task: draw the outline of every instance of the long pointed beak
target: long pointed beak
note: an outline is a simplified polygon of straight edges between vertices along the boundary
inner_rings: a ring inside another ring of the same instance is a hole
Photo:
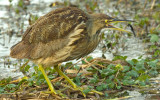
[[[134,22],[136,21],[130,20],[124,20],[118,19],[114,19],[110,21],[111,23],[116,22]]]
[[[130,33],[132,32],[119,28],[115,27],[111,25],[106,25],[106,28],[115,30],[122,31],[129,33]]]
[[[128,20],[114,19],[108,19],[110,20],[105,20],[106,24],[106,28],[115,30],[127,32],[127,33],[131,33],[132,32],[119,28],[115,27],[111,25],[109,25],[110,23],[119,22],[136,22],[132,20]]]

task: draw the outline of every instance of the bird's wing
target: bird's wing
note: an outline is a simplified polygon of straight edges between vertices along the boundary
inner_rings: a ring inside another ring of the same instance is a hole
[[[74,28],[83,21],[85,22],[89,19],[88,18],[84,12],[76,8],[72,7],[68,7],[66,8],[58,9],[54,11],[52,11],[47,14],[46,15],[39,18],[25,33],[23,37],[23,40],[27,41],[27,40],[31,43],[41,42],[46,43],[50,41],[57,40],[55,39],[60,39],[64,38],[69,35]]]
[[[68,8],[63,8],[55,10],[50,12],[44,16],[40,17],[33,25],[28,28],[24,34],[24,35],[21,42],[16,45],[12,48],[11,47],[11,51],[10,55],[15,58],[22,58],[37,59],[43,56],[43,57],[47,57],[58,50],[63,49],[68,43],[72,44],[72,43],[68,37],[69,36],[71,35],[73,30],[79,25],[79,29],[80,28],[82,28],[82,30],[76,32],[80,32],[83,31],[83,25],[82,22],[85,23],[88,19],[87,15],[82,11],[76,8],[70,7],[66,7]],[[80,25],[78,24],[82,24],[82,25]]]

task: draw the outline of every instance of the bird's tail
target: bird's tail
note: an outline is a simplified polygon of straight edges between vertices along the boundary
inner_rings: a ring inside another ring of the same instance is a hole
[[[12,58],[22,59],[25,58],[29,58],[29,54],[30,56],[29,51],[31,50],[31,46],[28,44],[26,44],[22,41],[12,46],[10,50],[11,50],[10,55]]]

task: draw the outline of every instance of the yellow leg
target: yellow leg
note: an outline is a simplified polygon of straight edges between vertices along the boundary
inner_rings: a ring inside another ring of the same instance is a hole
[[[81,91],[84,97],[86,97],[85,93],[83,93],[83,89],[79,87],[67,76],[60,70],[58,65],[54,66],[55,69],[58,73],[60,75],[66,79],[73,87],[73,88]]]
[[[54,67],[55,69],[58,73],[60,75],[66,79],[73,87],[73,88],[77,88],[77,85],[67,76],[60,70],[58,65],[57,65]]]
[[[66,79],[73,87],[74,89],[79,90],[81,91],[84,97],[86,97],[85,93],[83,93],[83,89],[79,87],[67,76],[60,70],[59,65],[57,65],[53,67],[55,68],[55,69],[59,74],[60,75]],[[101,92],[97,91],[93,89],[90,91],[98,94],[103,95],[105,95]]]
[[[47,76],[42,66],[43,65],[39,65],[39,68],[41,71],[46,80],[50,90],[51,90],[52,93],[57,94],[51,82]]]

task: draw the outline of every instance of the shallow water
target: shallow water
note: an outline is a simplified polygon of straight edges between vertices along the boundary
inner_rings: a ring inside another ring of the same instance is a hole
[[[8,7],[10,4],[7,0],[1,0],[0,3],[0,80],[4,78],[10,77],[15,78],[23,77],[23,74],[19,71],[19,67],[18,67],[15,65],[14,64],[18,63],[19,65],[18,66],[24,62],[9,57],[10,50],[11,46],[17,43],[21,40],[21,37],[16,35],[17,34],[11,34],[18,32],[19,35],[21,35],[19,27],[17,27],[17,23],[21,23],[24,22],[24,32],[29,24],[27,18],[28,20],[29,16],[24,14],[22,15],[15,16],[15,13],[11,13],[8,11]],[[121,40],[124,44],[125,45],[125,49],[123,50],[121,46],[122,45],[119,45],[118,52],[118,54],[125,56],[128,56],[128,59],[138,58],[139,56],[143,55],[144,58],[148,56],[145,52],[146,52],[145,49],[147,46],[147,44],[143,43],[140,39],[133,36],[129,38],[124,35],[125,36],[122,36]],[[50,3],[56,1],[54,0],[44,0],[46,1],[40,0],[32,0],[31,3],[28,8],[29,13],[35,14],[39,16],[43,15],[52,10],[54,8],[50,8],[48,7]],[[128,91],[129,95],[137,98],[131,98],[128,100],[137,100],[135,99],[142,100],[146,99],[153,96],[151,94],[143,95],[139,92],[136,90],[134,91]],[[92,53],[88,55],[90,55],[94,57],[102,57],[102,50],[100,50],[100,47],[102,46],[98,46],[96,50]],[[107,52],[104,54],[106,57],[106,59],[113,59],[113,54],[115,50],[111,51],[113,52]],[[17,4],[17,0],[13,0],[13,3],[11,4],[16,5]],[[160,83],[160,79],[158,76],[156,80],[158,80]],[[105,34],[109,34],[106,30]],[[20,18],[21,19],[17,21],[18,18]],[[100,7],[103,7],[103,4],[101,4],[102,6]],[[76,60],[72,61],[75,62],[76,62]],[[11,37],[10,37],[11,35],[13,36]],[[75,2],[74,0],[72,1]]]
[[[19,16],[21,18],[18,22],[20,23],[24,22],[24,32],[27,27],[29,23],[28,24],[28,20],[27,20],[29,16],[24,14],[20,16],[17,15],[14,19],[13,16],[16,14],[14,13],[9,14],[8,7],[10,3],[9,2],[5,0],[1,0],[0,3],[0,23],[1,21],[0,28],[1,28],[0,41],[0,77],[1,75],[0,79],[10,77],[8,76],[17,77],[22,76],[22,73],[17,71],[15,74],[14,70],[18,70],[17,66],[16,68],[11,64],[7,65],[3,64],[8,62],[7,61],[11,62],[15,62],[18,60],[12,59],[9,56],[11,46],[17,43],[21,40],[21,37],[17,37],[14,33],[13,35],[14,36],[10,37],[11,31],[14,30],[19,32],[19,29],[18,30],[15,24],[18,23],[16,22],[10,22],[17,18],[18,20]],[[124,50],[121,48],[118,49],[120,55],[127,56],[128,56],[128,59],[136,58],[140,56],[145,54],[145,50],[144,49],[145,47],[141,40],[138,40],[140,39],[134,37],[128,38],[124,36],[122,39],[123,41],[125,38],[125,42],[126,40],[125,46],[128,48]],[[46,13],[46,11],[48,12],[52,9],[48,7],[51,2],[54,2],[54,0],[48,0],[44,2],[45,1],[39,0],[32,0],[32,1],[28,8],[29,13],[35,14],[36,12],[36,15],[40,16]],[[98,46],[97,49],[92,53],[88,55],[90,55],[94,57],[101,57],[102,55],[102,51],[101,51]],[[103,55],[105,55],[107,59],[113,59],[113,54],[109,52],[107,52]],[[13,0],[12,4],[15,5],[17,4],[16,0]],[[36,10],[40,8],[41,7],[40,11],[38,11]],[[108,34],[107,30],[104,34]],[[45,2],[46,4],[46,5],[44,4]],[[8,65],[9,67],[9,68],[7,67]],[[11,20],[6,20],[9,19]],[[21,33],[17,33],[19,34]],[[9,73],[11,74],[8,74]]]

